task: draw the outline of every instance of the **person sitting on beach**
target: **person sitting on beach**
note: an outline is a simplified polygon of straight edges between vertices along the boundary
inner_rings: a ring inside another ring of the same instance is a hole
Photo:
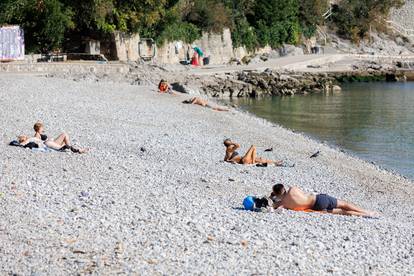
[[[273,186],[272,192],[270,197],[273,202],[273,209],[283,208],[298,211],[305,211],[309,210],[327,212],[333,214],[355,216],[372,217],[377,215],[374,212],[368,211],[356,206],[355,205],[335,198],[325,194],[312,195],[304,193],[299,187],[292,187],[288,190],[286,190],[283,184],[277,184]]]
[[[73,147],[70,142],[70,138],[68,134],[64,133],[61,134],[55,139],[48,138],[48,136],[44,134],[44,125],[40,122],[36,122],[33,128],[35,132],[34,137],[30,138],[24,135],[20,135],[18,138],[19,143],[24,146],[31,142],[37,144],[39,148],[47,147],[51,149],[62,151],[69,149],[75,153],[84,153],[88,151],[87,149],[78,149]]]
[[[166,93],[173,94],[173,91],[171,86],[166,80],[162,79],[159,84],[158,87],[159,93]]]
[[[205,107],[213,109],[211,110],[220,111],[224,111],[226,112],[230,110],[228,109],[223,107],[215,106],[215,107],[209,104],[208,101],[199,97],[194,97],[188,100],[183,101],[184,104],[192,104],[199,105]]]
[[[224,161],[231,163],[241,164],[245,165],[250,164],[273,164],[277,166],[281,166],[283,165],[283,161],[277,161],[269,160],[258,157],[257,158],[256,151],[256,147],[252,145],[245,155],[242,158],[237,151],[238,148],[240,148],[240,145],[231,141],[230,139],[226,139],[224,142],[226,149]]]

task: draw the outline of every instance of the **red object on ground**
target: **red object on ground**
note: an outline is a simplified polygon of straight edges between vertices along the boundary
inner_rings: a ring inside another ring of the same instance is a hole
[[[192,58],[191,63],[191,65],[196,66],[200,66],[198,59],[198,57],[194,55]]]

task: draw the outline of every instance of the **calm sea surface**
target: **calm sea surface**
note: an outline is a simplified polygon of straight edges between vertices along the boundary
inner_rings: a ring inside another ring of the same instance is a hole
[[[258,116],[286,127],[306,134],[310,136],[340,147],[368,161],[373,161],[383,167],[394,170],[414,180],[414,82],[407,83],[361,83],[345,85],[341,93],[286,97],[280,97],[257,99],[238,99],[233,101],[244,109]]]

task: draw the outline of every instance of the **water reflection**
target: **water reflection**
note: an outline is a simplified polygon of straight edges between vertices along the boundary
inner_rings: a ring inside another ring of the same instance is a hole
[[[362,83],[346,85],[341,93],[286,97],[279,97],[260,99],[240,99],[234,100],[238,105],[259,116],[278,123],[286,127],[303,132],[320,139],[352,151],[364,159],[374,161],[414,179],[414,83]]]

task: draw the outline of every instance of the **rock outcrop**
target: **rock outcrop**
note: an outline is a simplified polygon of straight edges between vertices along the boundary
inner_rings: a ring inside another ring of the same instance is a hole
[[[276,96],[285,96],[299,94],[317,93],[331,91],[335,86],[337,88],[338,83],[335,78],[324,74],[318,74],[283,72],[274,72],[269,69],[264,72],[248,71],[244,71],[222,77],[217,77],[203,83],[202,88],[205,94],[214,97],[255,97],[267,95]]]

